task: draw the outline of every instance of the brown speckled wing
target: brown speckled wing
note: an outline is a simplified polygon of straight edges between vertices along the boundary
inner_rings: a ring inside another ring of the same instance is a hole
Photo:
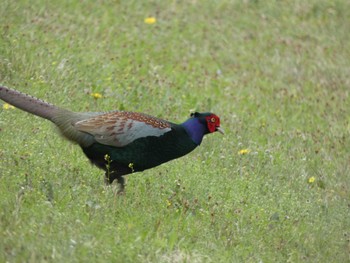
[[[93,135],[96,141],[102,144],[118,147],[123,147],[137,139],[150,136],[154,136],[158,137],[171,130],[171,126],[169,122],[144,114],[131,112],[117,111],[103,114],[77,122],[74,125],[77,130]]]

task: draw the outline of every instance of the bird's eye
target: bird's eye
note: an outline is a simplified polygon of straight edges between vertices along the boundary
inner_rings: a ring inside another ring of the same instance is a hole
[[[213,117],[210,119],[212,123],[216,122],[216,119]]]

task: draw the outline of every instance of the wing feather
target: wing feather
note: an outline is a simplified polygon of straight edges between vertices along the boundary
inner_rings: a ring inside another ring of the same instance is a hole
[[[171,130],[171,125],[169,122],[144,114],[131,112],[117,111],[100,115],[77,122],[73,125],[77,130],[91,134],[95,139],[98,142],[105,145],[109,145],[117,147],[122,147],[127,145],[137,139],[150,136],[154,136],[158,137]]]

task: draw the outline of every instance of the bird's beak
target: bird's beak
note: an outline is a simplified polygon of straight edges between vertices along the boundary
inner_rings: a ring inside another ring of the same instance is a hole
[[[216,131],[220,132],[223,136],[225,134],[223,129],[220,127],[216,127]]]

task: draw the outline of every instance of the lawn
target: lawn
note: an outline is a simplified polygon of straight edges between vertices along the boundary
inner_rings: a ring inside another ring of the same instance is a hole
[[[346,0],[267,1],[120,1],[116,0],[80,1],[5,0],[0,3],[0,83],[74,111],[96,111],[125,110],[142,112],[178,123],[184,122],[192,111],[211,111],[219,115],[226,135],[214,134],[206,136],[201,146],[189,155],[144,172],[127,176],[126,194],[119,196],[116,185],[106,186],[103,181],[103,173],[91,165],[78,146],[61,138],[51,123],[0,102],[0,262],[350,262],[350,2]]]

